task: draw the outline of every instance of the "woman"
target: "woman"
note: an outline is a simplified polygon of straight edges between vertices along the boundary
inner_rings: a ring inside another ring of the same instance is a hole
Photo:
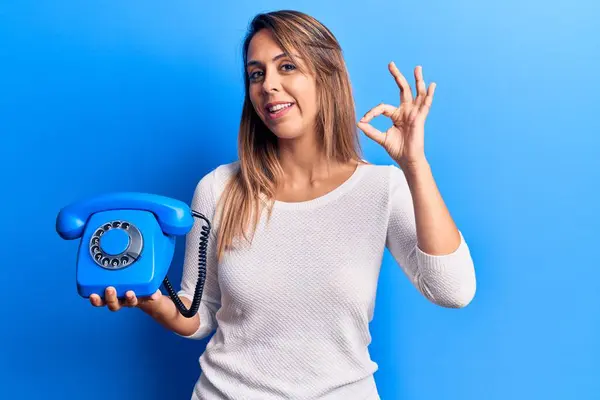
[[[201,372],[192,399],[379,399],[373,375],[377,368],[368,351],[379,269],[386,246],[414,285],[429,300],[443,307],[463,308],[473,299],[476,284],[473,264],[467,244],[451,218],[436,187],[424,153],[424,123],[433,99],[435,85],[425,86],[421,68],[415,69],[417,96],[393,63],[388,66],[400,90],[400,107],[381,103],[356,122],[351,88],[339,44],[329,30],[311,17],[292,10],[258,15],[252,22],[244,47],[245,102],[243,106],[239,138],[239,161],[219,166],[201,179],[194,194],[192,207],[213,220],[208,250],[207,273],[200,310],[194,318],[181,317],[169,297],[158,292],[150,298],[139,299],[130,291],[124,300],[115,298],[113,288],[107,288],[105,304],[95,295],[91,304],[115,311],[123,307],[138,307],[168,329],[181,336],[200,340],[216,330],[200,359]],[[179,294],[189,308],[197,278],[197,251],[202,223],[201,219],[187,236],[183,279]],[[397,165],[371,165],[360,158],[356,125],[371,139],[383,146]],[[384,134],[369,125],[369,121],[382,114],[392,119],[394,125]]]

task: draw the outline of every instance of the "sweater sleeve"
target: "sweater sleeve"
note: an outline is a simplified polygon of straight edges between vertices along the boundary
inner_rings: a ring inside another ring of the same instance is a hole
[[[460,229],[460,244],[453,252],[442,255],[434,255],[426,253],[418,247],[415,217],[412,196],[405,176],[402,170],[394,165],[390,165],[390,194],[389,203],[390,211],[387,231],[386,246],[411,282],[426,298],[435,304],[449,308],[461,308],[467,306],[473,299],[476,289],[476,282],[474,264],[467,244]]]
[[[216,246],[216,233],[211,229],[208,239],[206,263],[206,273],[201,302],[198,311],[200,324],[196,332],[188,336],[178,335],[190,339],[202,339],[206,337],[216,328],[217,324],[215,316],[221,305],[221,295],[217,275]],[[200,218],[195,218],[194,225],[186,237],[183,271],[181,285],[181,290],[177,293],[181,297],[185,297],[192,302],[199,273],[199,247],[202,229],[207,222]],[[202,178],[196,187],[193,197],[191,208],[196,211],[203,214],[212,223],[210,228],[214,228],[213,221],[216,205],[214,188],[216,171],[214,170]]]

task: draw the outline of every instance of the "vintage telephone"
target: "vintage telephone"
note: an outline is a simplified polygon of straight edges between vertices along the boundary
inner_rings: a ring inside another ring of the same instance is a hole
[[[181,314],[189,318],[197,313],[202,295],[206,273],[206,252],[208,239],[211,227],[207,218],[200,213],[190,209],[186,204],[178,200],[154,194],[131,192],[118,192],[100,195],[75,202],[61,209],[56,219],[56,231],[64,240],[81,239],[77,255],[76,274],[77,290],[81,297],[88,298],[93,292],[103,297],[105,288],[112,285],[117,291],[117,297],[123,297],[128,290],[133,290],[138,297],[149,296],[155,292],[162,283]],[[167,274],[174,253],[176,237],[187,234],[193,226],[195,218],[201,218],[207,223],[202,229],[199,248],[199,274],[192,303],[189,310],[184,305],[168,280]]]

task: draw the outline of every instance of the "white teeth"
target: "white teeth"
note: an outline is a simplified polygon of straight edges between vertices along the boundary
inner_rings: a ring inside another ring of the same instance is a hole
[[[284,104],[279,104],[275,106],[269,108],[269,112],[275,112],[288,107],[292,105],[292,103],[286,103]]]

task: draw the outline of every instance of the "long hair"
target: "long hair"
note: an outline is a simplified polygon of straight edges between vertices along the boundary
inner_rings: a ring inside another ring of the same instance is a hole
[[[316,81],[318,105],[318,111],[315,129],[327,160],[345,163],[352,161],[362,163],[355,113],[355,106],[348,74],[339,43],[330,30],[314,18],[301,12],[290,10],[282,10],[256,15],[251,22],[245,38],[243,48],[245,95],[238,138],[239,168],[226,185],[219,201],[222,211],[218,235],[217,256],[219,260],[237,236],[247,238],[248,231],[255,231],[262,206],[272,203],[276,189],[283,178],[283,171],[279,162],[277,138],[265,125],[257,114],[250,100],[248,75],[245,71],[249,44],[254,35],[262,29],[268,29],[285,54],[294,61],[293,51],[298,52],[311,71],[300,71],[313,73]],[[272,210],[269,206],[269,218]]]

